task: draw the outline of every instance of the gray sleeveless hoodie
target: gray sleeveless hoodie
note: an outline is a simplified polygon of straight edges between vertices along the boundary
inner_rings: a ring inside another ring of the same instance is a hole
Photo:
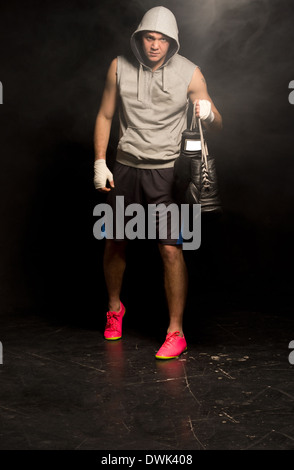
[[[134,56],[130,57],[119,56],[117,62],[117,81],[119,96],[120,139],[118,144],[117,161],[123,164],[140,168],[152,169],[172,167],[180,151],[181,135],[187,124],[187,113],[188,105],[187,90],[196,66],[187,59],[178,54],[179,46],[177,22],[171,11],[164,7],[155,7],[147,12],[136,30],[131,37],[131,46]],[[145,56],[142,49],[140,35],[141,31],[151,31],[163,34],[172,39],[165,62],[160,68],[153,72],[145,63]]]

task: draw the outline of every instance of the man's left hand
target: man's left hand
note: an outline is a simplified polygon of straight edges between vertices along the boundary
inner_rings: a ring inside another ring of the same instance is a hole
[[[200,118],[203,121],[209,124],[213,122],[215,117],[214,113],[211,109],[211,102],[207,100],[197,100],[196,102],[195,111],[196,117]]]

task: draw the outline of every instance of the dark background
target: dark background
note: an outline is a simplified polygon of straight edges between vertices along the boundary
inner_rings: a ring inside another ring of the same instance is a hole
[[[289,103],[289,82],[294,79],[293,55],[294,41],[294,13],[292,0],[200,0],[164,1],[64,0],[45,2],[11,0],[1,4],[0,29],[0,80],[3,85],[3,103],[0,107],[1,197],[0,265],[1,313],[28,312],[79,322],[93,322],[103,309],[106,298],[102,270],[103,242],[93,238],[93,207],[104,200],[93,188],[93,131],[107,69],[112,59],[128,49],[130,36],[146,11],[153,6],[166,5],[176,15],[180,33],[180,53],[199,65],[208,83],[209,91],[224,120],[224,131],[210,140],[209,147],[216,157],[220,191],[224,212],[222,218],[204,217],[201,250],[185,253],[190,273],[189,303],[197,310],[199,303],[209,309],[266,310],[292,314],[293,214],[294,187],[293,182],[294,106]],[[149,305],[162,302],[161,264],[154,244],[135,242],[129,253],[130,263],[124,287],[124,296],[131,302]],[[117,119],[115,119],[108,152],[108,163],[112,167],[117,141]]]

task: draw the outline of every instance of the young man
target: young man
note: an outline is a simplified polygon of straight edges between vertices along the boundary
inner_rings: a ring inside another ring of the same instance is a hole
[[[181,134],[187,126],[187,113],[189,101],[197,103],[195,109],[196,114],[209,129],[220,129],[222,125],[222,118],[209,96],[204,78],[198,67],[187,59],[178,54],[179,46],[177,22],[171,11],[163,7],[155,7],[147,12],[131,38],[132,57],[118,56],[110,65],[101,104],[96,121],[94,138],[95,156],[95,169],[94,184],[99,191],[108,193],[108,201],[115,211],[115,197],[124,195],[125,203],[152,204],[163,203],[167,206],[174,202],[172,197],[173,171],[174,162],[180,152]],[[156,355],[157,359],[171,359],[179,356],[187,347],[183,331],[183,316],[187,292],[187,272],[181,245],[169,232],[166,239],[159,239],[158,244],[164,267],[164,282],[169,314],[169,322],[166,339]],[[122,338],[122,322],[125,308],[120,299],[120,294],[126,263],[125,251],[126,240],[107,239],[105,247],[104,262],[104,270],[109,300],[109,308],[104,336],[108,341]],[[119,109],[120,125],[120,136],[113,176],[106,164],[106,154],[112,121],[117,105]]]

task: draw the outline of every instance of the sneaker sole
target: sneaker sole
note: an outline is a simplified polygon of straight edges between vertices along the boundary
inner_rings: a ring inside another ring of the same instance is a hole
[[[161,356],[155,355],[155,357],[156,359],[165,360],[177,358],[186,351],[187,351],[187,346],[179,355],[171,356]]]

